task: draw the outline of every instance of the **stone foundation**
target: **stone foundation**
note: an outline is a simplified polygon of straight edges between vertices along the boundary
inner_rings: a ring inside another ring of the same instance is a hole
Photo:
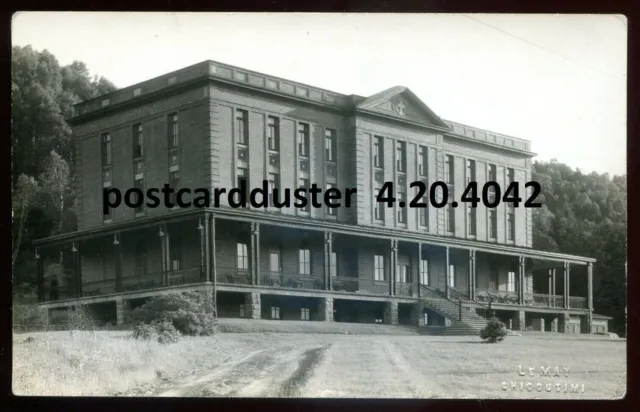
[[[584,334],[588,334],[592,333],[592,316],[593,315],[589,314],[588,315],[580,316],[580,320],[581,326],[580,325],[581,333]]]
[[[261,319],[261,298],[260,293],[256,292],[245,293],[245,317],[249,319]]]
[[[558,332],[558,318],[556,317],[554,317],[551,322],[550,325],[551,332]]]
[[[397,301],[393,301],[389,302],[386,302],[385,305],[383,323],[385,324],[398,325],[398,305]]]
[[[123,299],[121,298],[120,298],[116,300],[116,325],[120,325],[126,322],[129,307],[129,303]]]
[[[423,314],[424,306],[424,302],[420,301],[419,301],[413,305],[411,316],[411,323],[414,325],[421,326],[425,326],[425,319]]]
[[[561,332],[566,334],[570,334],[571,332],[569,325],[570,323],[570,315],[567,313],[565,313],[561,315],[561,320],[562,328]]]
[[[326,298],[321,298],[318,308],[318,316],[320,321],[333,322],[334,318],[334,310],[333,299],[331,296]]]
[[[518,311],[514,313],[512,320],[512,326],[513,326],[512,330],[524,331],[526,327],[526,324],[525,311]]]
[[[532,321],[533,330],[536,331],[545,331],[545,319],[543,318],[533,318]]]

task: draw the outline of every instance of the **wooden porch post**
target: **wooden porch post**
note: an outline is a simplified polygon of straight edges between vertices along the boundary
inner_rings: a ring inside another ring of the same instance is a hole
[[[251,277],[252,278],[251,283],[253,285],[259,285],[260,270],[259,266],[260,258],[260,224],[256,222],[251,222]]]
[[[447,247],[445,247],[446,252],[445,259],[445,295],[447,299],[450,295],[449,290],[450,284],[449,286],[450,268],[450,249],[447,245]]]
[[[588,297],[587,301],[588,305],[588,309],[593,312],[593,287],[592,283],[593,273],[593,265],[592,263],[588,263],[587,267]]]
[[[570,306],[570,299],[569,290],[570,284],[569,280],[570,276],[570,265],[567,261],[564,264],[564,308],[569,308]]]
[[[214,291],[215,289],[215,285],[217,278],[216,273],[216,239],[215,216],[211,214],[208,224],[209,228],[210,244],[210,277],[209,281],[213,281],[214,285]]]
[[[475,289],[476,287],[475,282],[476,260],[476,251],[472,249],[469,250],[469,255],[468,284],[469,291],[468,292],[469,299],[475,300]]]
[[[166,225],[162,224],[159,228],[159,232],[158,233],[160,241],[161,257],[161,285],[167,285],[167,273],[168,269],[167,265],[168,255],[167,257],[166,239],[167,235],[166,230]]]
[[[548,297],[549,305],[547,306],[553,306],[552,303],[552,298],[553,292],[552,294],[553,289],[552,282],[552,269],[549,269],[548,272]]]
[[[37,294],[38,302],[44,302],[45,298],[44,283],[44,265],[42,256],[40,256],[38,247],[35,250],[36,267],[37,283]]]
[[[396,272],[398,244],[397,240],[392,239],[390,242],[390,265],[389,294],[391,295],[395,295],[396,276]]]
[[[421,297],[422,272],[422,243],[418,242],[418,249],[417,260],[418,264],[417,279],[417,297]]]
[[[205,213],[204,218],[198,218],[198,224],[197,229],[199,233],[200,251],[199,276],[199,281],[205,281],[207,277],[206,271],[208,270],[209,266],[207,263],[208,261],[208,251],[207,244],[208,242],[206,224],[202,224],[206,222],[207,217]]]
[[[115,288],[116,292],[122,291],[122,251],[120,243],[120,233],[115,233],[113,240],[114,251],[115,273]]]
[[[521,305],[525,303],[525,297],[524,299],[525,293],[525,256],[519,256],[519,270],[518,274],[519,278],[518,283],[518,300]]]
[[[324,286],[325,290],[331,290],[332,288],[331,262],[332,254],[332,248],[333,236],[332,232],[324,232]]]
[[[201,246],[204,250],[200,252],[204,254],[204,276],[203,280],[207,282],[211,282],[211,231],[210,222],[211,216],[207,213],[205,213],[204,218],[204,226],[202,232],[203,239],[201,239]]]

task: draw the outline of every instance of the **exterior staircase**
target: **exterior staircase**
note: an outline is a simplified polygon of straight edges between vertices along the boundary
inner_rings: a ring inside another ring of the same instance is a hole
[[[421,299],[424,306],[437,313],[450,321],[450,325],[443,328],[442,335],[471,335],[478,336],[480,330],[486,326],[487,320],[481,316],[475,313],[474,307],[476,302],[467,299],[463,301],[451,298],[447,299],[431,290],[427,290],[426,296]],[[471,310],[468,308],[471,303]]]

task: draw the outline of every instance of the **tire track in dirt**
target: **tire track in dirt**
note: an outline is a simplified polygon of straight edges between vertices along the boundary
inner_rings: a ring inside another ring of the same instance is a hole
[[[401,372],[404,376],[409,377],[407,384],[407,388],[412,397],[421,398],[430,398],[434,396],[439,386],[434,380],[429,380],[423,375],[421,371],[416,369],[405,357],[396,345],[392,342],[384,341],[384,349],[394,367]]]
[[[158,396],[169,397],[258,397],[293,396],[297,388],[295,383],[306,379],[307,375],[317,361],[323,348],[316,345],[310,347],[283,347],[253,352],[242,358],[235,361],[228,362],[200,378],[175,383],[173,388],[163,392]]]

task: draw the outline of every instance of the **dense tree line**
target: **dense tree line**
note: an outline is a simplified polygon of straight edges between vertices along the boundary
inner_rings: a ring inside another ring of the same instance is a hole
[[[32,293],[35,283],[35,267],[32,240],[60,233],[75,230],[75,196],[73,192],[74,164],[70,127],[66,120],[73,115],[73,104],[113,91],[117,88],[103,77],[91,77],[85,63],[75,62],[67,66],[60,66],[55,57],[47,51],[35,51],[29,46],[23,47],[15,46],[12,52],[12,128],[11,151],[12,156],[13,242],[12,264],[14,279],[14,290],[18,293]],[[557,162],[545,163],[535,162],[533,179],[542,184],[541,209],[534,209],[534,248],[539,249],[594,257],[598,260],[594,272],[594,303],[596,312],[613,316],[612,329],[622,332],[624,328],[626,237],[627,215],[627,191],[626,176],[611,177],[595,173],[585,174]]]
[[[548,163],[534,162],[533,180],[539,182],[542,188],[540,198],[543,207],[534,210],[533,219],[533,246],[537,249],[592,257],[598,260],[594,267],[594,312],[615,317],[610,323],[610,329],[619,333],[624,333],[626,293],[625,264],[627,257],[627,176],[612,176],[596,173],[584,174],[579,170],[574,170],[566,165],[553,161]]]

